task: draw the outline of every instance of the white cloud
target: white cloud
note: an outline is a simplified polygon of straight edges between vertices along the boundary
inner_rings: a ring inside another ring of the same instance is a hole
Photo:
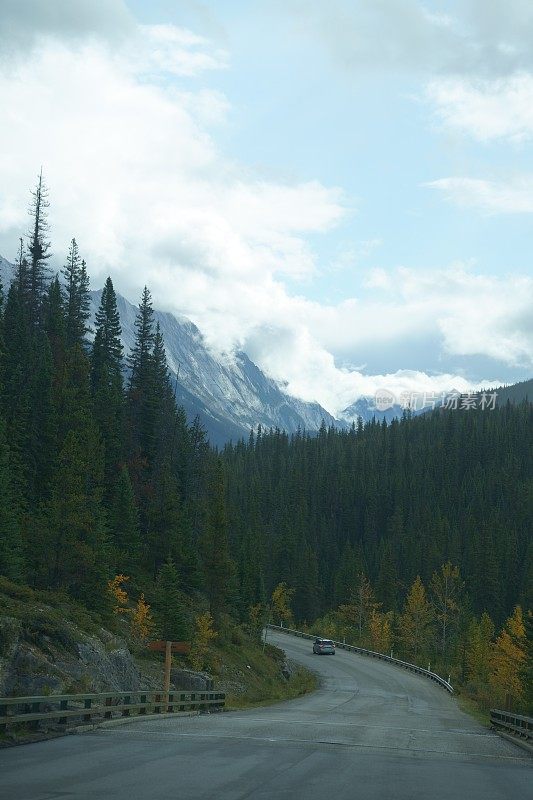
[[[0,11],[0,24],[2,31],[2,54],[12,57],[19,50],[25,58],[29,49],[41,43],[43,39],[51,38],[76,42],[93,37],[110,41],[114,43],[133,34],[136,28],[134,20],[124,0],[55,0],[48,2],[41,0],[2,0]]]
[[[331,0],[327,4],[320,0],[278,0],[277,4],[290,18],[294,31],[313,38],[327,51],[334,63],[351,72],[374,71],[449,74],[500,76],[532,67],[533,6],[529,0],[463,0],[455,6],[453,15],[432,11],[419,0]]]
[[[190,77],[198,75],[205,70],[219,69],[227,67],[228,55],[226,51],[214,48],[208,40],[189,31],[170,24],[160,24],[158,25],[140,25],[137,29],[137,35],[130,37],[126,46],[122,50],[123,66],[141,74],[150,74],[155,79],[163,73]]]
[[[71,236],[76,236],[96,287],[111,272],[118,289],[134,299],[145,282],[151,287],[157,306],[185,313],[197,323],[217,350],[241,345],[264,368],[304,399],[317,400],[336,413],[356,398],[385,385],[395,392],[470,387],[462,376],[404,370],[388,374],[368,375],[336,365],[352,350],[404,342],[438,336],[445,350],[461,354],[475,351],[507,363],[530,364],[532,348],[524,321],[531,284],[493,281],[459,270],[420,275],[409,271],[375,271],[367,274],[367,285],[374,293],[365,303],[355,297],[333,306],[289,295],[283,280],[311,277],[319,267],[310,241],[315,234],[326,234],[349,213],[342,191],[314,181],[284,183],[255,173],[223,156],[214,142],[209,125],[221,123],[230,112],[226,98],[206,88],[175,80],[225,66],[227,56],[189,32],[167,27],[163,30],[137,29],[111,48],[104,38],[72,42],[68,38],[45,37],[31,53],[0,68],[0,102],[4,113],[0,133],[0,253],[13,258],[18,236],[26,229],[28,192],[42,163],[51,191],[51,232],[59,266]],[[345,266],[370,253],[380,242],[371,239],[339,254]]]
[[[470,136],[479,141],[487,141],[500,139],[512,141],[522,141],[530,139],[533,135],[533,73],[519,72],[510,76],[494,80],[475,80],[457,77],[431,81],[426,89],[426,98],[434,106],[436,117],[447,128]]]
[[[279,380],[286,379],[290,392],[307,399],[316,399],[336,414],[361,394],[373,395],[377,388],[386,386],[398,396],[403,391],[441,391],[452,388],[464,391],[489,382],[502,383],[497,374],[484,376],[487,380],[474,383],[458,373],[415,370],[402,370],[380,374],[363,374],[362,370],[339,368],[333,356],[352,352],[371,353],[376,347],[399,348],[406,362],[414,343],[440,349],[443,354],[457,356],[481,356],[528,371],[533,367],[533,328],[527,321],[533,301],[533,279],[510,275],[498,278],[476,273],[466,265],[455,264],[444,269],[421,272],[406,268],[376,271],[375,295],[363,301],[353,298],[336,305],[327,306],[301,298],[290,298],[283,294],[274,294],[268,319],[261,324],[259,318],[244,339],[246,351]],[[437,353],[433,353],[434,364],[438,364]]]
[[[448,200],[461,207],[478,209],[489,214],[500,214],[533,213],[533,176],[528,176],[517,178],[506,183],[462,177],[452,177],[444,178],[424,184],[428,187],[442,191]]]

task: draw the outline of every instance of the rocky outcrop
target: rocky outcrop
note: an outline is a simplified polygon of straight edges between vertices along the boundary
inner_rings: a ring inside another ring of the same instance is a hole
[[[214,681],[207,673],[200,673],[185,669],[173,669],[171,672],[171,681],[174,687],[186,691],[212,691],[214,688]]]
[[[35,621],[28,625],[16,617],[0,616],[0,696],[27,696],[51,693],[83,692],[151,688],[157,688],[159,682],[152,677],[142,674],[124,641],[103,628],[91,635],[66,621],[59,625],[40,625]]]

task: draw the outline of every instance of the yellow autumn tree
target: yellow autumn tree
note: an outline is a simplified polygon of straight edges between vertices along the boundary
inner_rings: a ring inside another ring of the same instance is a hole
[[[378,611],[382,604],[377,602],[374,591],[368,579],[364,573],[360,572],[357,579],[357,584],[352,591],[349,603],[339,606],[338,615],[343,631],[343,635],[349,635],[357,632],[359,644],[363,635],[369,628],[371,618],[373,613]]]
[[[392,643],[392,629],[391,624],[392,612],[381,613],[374,608],[371,612],[369,625],[371,649],[380,653],[387,654],[390,652]]]
[[[467,672],[469,680],[484,684],[487,684],[491,666],[491,656],[493,648],[493,640],[495,632],[495,627],[493,621],[485,611],[478,622],[475,618],[470,624],[468,632],[468,641],[466,653]]]
[[[257,603],[249,608],[248,617],[248,622],[247,626],[251,636],[255,639],[260,640],[264,626],[268,623],[270,612],[267,606],[262,603]]]
[[[154,628],[155,624],[150,609],[150,605],[146,603],[144,594],[141,594],[134,608],[131,613],[131,635],[133,640],[137,646],[142,647],[146,642],[150,636]]]
[[[441,566],[440,570],[434,572],[429,586],[431,599],[435,617],[439,631],[440,649],[445,662],[447,662],[450,641],[459,616],[461,595],[464,588],[464,583],[461,578],[459,568],[449,561]]]
[[[400,635],[407,657],[417,661],[421,656],[426,654],[433,635],[432,627],[433,619],[433,613],[426,596],[425,588],[419,576],[417,576],[409,592],[399,621]]]
[[[512,614],[507,620],[504,627],[496,640],[491,655],[489,681],[493,694],[495,702],[508,708],[521,702],[524,695],[524,688],[522,678],[522,673],[526,658],[526,635],[521,606],[516,606]]]
[[[107,582],[107,591],[111,598],[114,605],[114,614],[127,613],[128,596],[127,592],[124,587],[124,584],[129,581],[129,577],[122,574],[118,574],[112,579]]]
[[[294,593],[294,589],[288,587],[285,582],[282,582],[277,585],[273,591],[271,600],[274,619],[282,624],[285,623],[290,623],[292,620],[292,611],[290,606],[291,598]]]
[[[214,619],[208,611],[195,618],[195,627],[191,651],[189,658],[192,667],[196,670],[202,670],[208,668],[209,664],[209,648],[211,643],[218,635],[214,629]]]

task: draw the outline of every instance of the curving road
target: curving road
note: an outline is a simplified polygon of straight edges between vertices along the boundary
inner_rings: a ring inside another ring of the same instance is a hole
[[[312,656],[310,642],[270,632],[269,639],[287,651],[288,656],[317,671],[322,679],[322,687],[312,695],[274,706],[242,712],[128,722],[121,726],[0,751],[0,797],[22,800],[224,800],[310,800],[327,797],[337,800],[506,800],[513,798],[533,798],[532,759],[528,754],[484,728],[459,710],[454,699],[434,683],[389,664],[340,651],[333,656]]]

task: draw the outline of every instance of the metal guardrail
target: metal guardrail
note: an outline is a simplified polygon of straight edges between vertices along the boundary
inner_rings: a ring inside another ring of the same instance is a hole
[[[529,741],[533,741],[533,718],[515,714],[495,709],[491,709],[490,714],[490,718],[491,726],[498,729],[503,729]]]
[[[375,658],[400,666],[405,669],[425,676],[445,688],[448,692],[453,694],[454,690],[451,684],[437,674],[413,664],[392,657],[387,655],[356,646],[348,645],[343,642],[332,640],[337,648]],[[268,628],[310,640],[315,639],[316,636],[280,626],[268,624]]]
[[[148,714],[169,713],[192,710],[222,709],[225,704],[225,693],[213,692],[189,692],[171,691],[167,694],[161,690],[155,691],[140,690],[132,692],[110,692],[86,694],[73,694],[24,697],[0,697],[0,730],[14,724],[27,723],[37,724],[42,721],[56,720],[59,725],[67,725],[69,720],[88,722],[93,718],[108,720],[116,716],[127,717],[134,712],[139,716]]]

